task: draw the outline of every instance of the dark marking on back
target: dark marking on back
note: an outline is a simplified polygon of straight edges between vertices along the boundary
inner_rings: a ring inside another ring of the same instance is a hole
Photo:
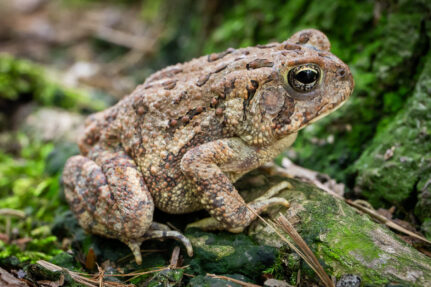
[[[261,49],[272,48],[278,45],[274,43],[270,43],[270,44],[261,45],[261,44],[256,45],[257,48]]]
[[[225,68],[226,70],[227,64],[222,64],[218,66],[215,68],[214,74],[215,73],[217,73],[224,70]]]
[[[295,44],[287,43],[286,43],[283,48],[286,50],[300,50],[302,49],[301,46]]]
[[[163,86],[165,90],[169,90],[173,89],[176,85],[177,80],[173,80],[171,79],[169,80],[168,80],[162,83],[162,87]]]
[[[260,68],[265,67],[272,67],[274,63],[266,59],[255,59],[246,65],[247,70]]]
[[[183,100],[187,95],[188,94],[187,91],[182,91],[178,97],[177,97],[173,100],[173,104],[179,104],[181,100]]]
[[[191,120],[194,116],[198,115],[207,109],[203,107],[198,107],[200,108],[195,108],[188,111],[186,114],[189,118]]]
[[[208,74],[201,76],[196,83],[197,86],[200,87],[206,83],[209,79],[211,75],[211,73],[208,73]]]
[[[319,56],[327,59],[331,59],[331,57],[330,53],[323,51],[319,51],[318,54]]]
[[[220,53],[215,53],[208,55],[208,62],[212,62],[220,59],[229,54],[233,52],[234,50],[233,48],[229,48],[225,51]]]

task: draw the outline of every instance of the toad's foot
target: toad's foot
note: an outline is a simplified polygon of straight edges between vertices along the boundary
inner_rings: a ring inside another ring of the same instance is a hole
[[[150,228],[140,240],[136,241],[132,241],[127,243],[133,254],[138,265],[142,263],[140,247],[143,241],[154,239],[158,239],[171,238],[175,239],[181,242],[185,246],[188,256],[191,257],[193,256],[193,248],[190,241],[184,235],[177,231],[170,230],[169,227],[161,223],[153,222]]]
[[[268,205],[268,201],[272,196],[276,195],[285,189],[291,189],[292,185],[287,181],[283,181],[267,190],[263,195],[256,199],[250,204],[260,202],[267,205],[266,208],[273,205],[281,205],[289,208],[289,204],[288,201],[282,198],[272,198],[276,201]],[[227,230],[233,233],[239,233],[243,231],[245,227],[232,228],[228,228],[224,225],[212,217],[208,217],[192,223],[187,225],[186,229],[192,228],[196,228],[208,231],[221,230]]]
[[[191,257],[193,256],[193,248],[188,238],[184,236],[181,232],[175,231],[170,229],[167,225],[155,222],[154,221],[151,225],[150,229],[144,236],[143,240],[155,239],[172,238],[179,241],[183,244],[186,249],[188,256]]]
[[[291,189],[292,185],[287,181],[283,181],[278,184],[274,186],[269,189],[261,196],[257,198],[251,203],[248,205],[258,205],[257,202],[260,202],[260,204],[266,204],[266,209],[270,206],[277,205],[281,205],[289,208],[289,202],[283,198],[279,198],[275,197],[275,201],[270,201],[270,204],[268,201],[272,196],[276,195],[285,189]],[[186,229],[191,228],[196,228],[208,231],[221,230],[227,230],[233,233],[239,233],[243,231],[245,227],[228,228],[224,225],[212,217],[209,217],[202,219],[187,225]]]
[[[230,226],[218,221],[212,217],[208,217],[187,225],[186,229],[192,228],[196,228],[207,231],[224,230],[234,233],[241,233],[247,226],[230,227]],[[249,209],[251,213],[255,214],[256,216],[262,212],[266,211],[269,207],[277,205],[281,205],[289,209],[289,203],[286,199],[274,197],[275,198],[264,199],[261,197],[256,200],[248,204],[244,207]]]

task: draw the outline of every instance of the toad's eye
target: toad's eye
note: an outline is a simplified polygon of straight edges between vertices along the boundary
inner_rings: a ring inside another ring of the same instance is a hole
[[[308,92],[315,88],[319,82],[321,73],[319,66],[312,64],[304,64],[306,65],[301,65],[293,68],[289,71],[288,76],[288,82],[292,88],[299,92]]]

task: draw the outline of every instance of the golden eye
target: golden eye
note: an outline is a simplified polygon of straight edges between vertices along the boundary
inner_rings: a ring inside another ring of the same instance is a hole
[[[308,92],[315,88],[319,82],[321,76],[321,72],[320,67],[315,64],[304,64],[306,65],[301,65],[293,68],[289,71],[288,76],[288,82],[292,88],[299,92]]]

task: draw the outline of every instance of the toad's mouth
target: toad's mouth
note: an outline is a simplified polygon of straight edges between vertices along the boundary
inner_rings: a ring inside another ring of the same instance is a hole
[[[333,108],[327,110],[316,117],[310,120],[307,124],[311,124],[323,118],[329,114],[334,112],[343,106],[346,102],[347,101],[343,101]],[[306,126],[302,127],[303,128]]]

